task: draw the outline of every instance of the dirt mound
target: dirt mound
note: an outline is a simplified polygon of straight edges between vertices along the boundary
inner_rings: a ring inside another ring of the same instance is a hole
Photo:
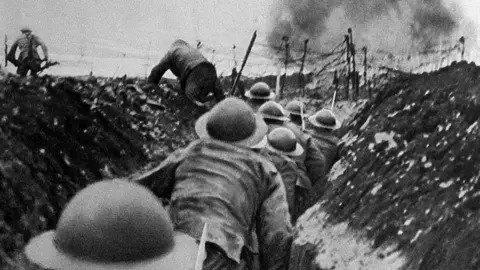
[[[133,84],[127,85],[123,79],[110,80],[95,78],[86,79],[45,77],[34,79],[22,79],[12,76],[0,80],[0,263],[0,268],[16,268],[11,258],[17,252],[21,250],[30,237],[41,231],[54,228],[58,219],[60,211],[68,200],[80,189],[88,184],[100,179],[126,175],[146,166],[151,159],[161,159],[174,150],[187,144],[194,135],[190,128],[194,112],[185,109],[178,98],[171,98],[165,101],[170,107],[163,107],[161,98],[154,94],[147,95]]]
[[[480,228],[479,224],[480,194],[480,156],[476,153],[480,147],[480,129],[478,121],[480,113],[480,67],[462,61],[433,73],[416,75],[402,75],[382,89],[376,99],[368,103],[351,122],[348,134],[343,138],[341,154],[342,158],[332,169],[329,178],[331,185],[322,199],[323,203],[312,208],[299,221],[297,242],[307,242],[315,244],[320,252],[316,263],[323,269],[380,269],[397,269],[402,265],[408,269],[480,269]],[[357,259],[349,261],[350,253],[341,258],[335,254],[335,247],[325,247],[332,232],[338,230],[340,225],[342,235],[336,234],[336,238],[342,238],[347,245],[342,248],[355,253]],[[346,247],[353,243],[353,247]]]

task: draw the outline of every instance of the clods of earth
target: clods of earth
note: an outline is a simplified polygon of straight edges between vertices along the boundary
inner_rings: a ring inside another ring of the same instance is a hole
[[[341,143],[341,160],[335,164],[329,176],[330,185],[318,204],[307,211],[298,221],[296,244],[311,244],[316,247],[315,263],[321,269],[480,269],[480,181],[480,157],[477,153],[480,148],[480,68],[473,63],[454,63],[435,72],[415,75],[402,74],[381,89],[375,99],[367,103],[349,123],[348,130]]]

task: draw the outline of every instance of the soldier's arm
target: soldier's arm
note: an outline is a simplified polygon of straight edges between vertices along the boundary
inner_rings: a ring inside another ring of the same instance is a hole
[[[42,49],[44,55],[44,59],[47,60],[49,59],[48,49],[46,45],[40,37],[36,36],[34,36],[36,40],[36,41],[40,46]]]
[[[257,232],[259,240],[260,253],[261,269],[288,269],[289,255],[293,238],[291,220],[288,208],[285,189],[280,174],[276,172],[269,175],[271,179],[267,179],[268,187],[267,195],[261,206],[257,223]]]
[[[167,70],[169,70],[172,64],[173,58],[171,51],[169,51],[152,70],[147,80],[148,83],[157,84],[161,81],[160,80],[163,76]]]
[[[16,66],[17,66],[17,61],[15,57],[15,54],[18,47],[18,40],[16,40],[12,45],[7,55],[7,60],[9,61]]]
[[[161,198],[170,198],[173,187],[175,180],[175,173],[176,169],[181,162],[183,158],[183,150],[178,150],[173,153],[157,166],[154,168],[140,175],[136,175],[132,176],[129,180],[133,181],[146,187],[150,189],[157,196]]]

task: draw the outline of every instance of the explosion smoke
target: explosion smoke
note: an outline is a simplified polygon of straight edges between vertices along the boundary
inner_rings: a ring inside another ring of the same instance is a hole
[[[353,28],[356,41],[373,49],[381,49],[393,51],[412,48],[426,49],[451,36],[458,26],[457,20],[459,16],[445,6],[443,0],[279,0],[272,10],[272,18],[270,30],[267,38],[270,46],[274,47],[279,45],[283,36],[288,36],[296,46],[303,43],[303,39],[309,38],[318,49],[324,46],[328,47],[342,40],[347,28]]]

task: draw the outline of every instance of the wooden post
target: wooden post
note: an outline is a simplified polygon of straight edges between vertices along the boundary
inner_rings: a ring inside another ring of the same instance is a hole
[[[233,57],[234,67],[236,68],[237,67],[236,54],[235,50],[236,48],[235,43],[233,46]]]
[[[304,49],[301,66],[300,68],[299,77],[300,86],[302,89],[302,96],[304,95],[305,85],[304,75],[303,72],[305,60],[306,58],[308,45],[307,45],[309,41],[307,38],[304,42]]]
[[[363,75],[364,77],[364,81],[365,89],[369,90],[368,91],[369,97],[371,100],[372,96],[371,90],[368,84],[367,73],[368,64],[367,61],[367,47],[365,46],[363,47],[364,57],[364,71]]]
[[[289,37],[285,36],[284,35],[282,39],[285,43],[285,56],[284,67],[285,69],[284,78],[282,86],[280,90],[280,97],[278,98],[282,98],[283,96],[283,92],[286,85],[287,79],[287,69],[288,65],[289,49]]]
[[[339,81],[337,71],[336,69],[334,72],[334,78],[332,83],[334,87],[334,91],[333,98],[331,99],[335,99],[338,91],[338,85]]]
[[[358,80],[356,70],[356,65],[355,56],[356,52],[355,45],[353,41],[353,36],[352,29],[348,27],[348,31],[350,39],[350,44],[352,60],[352,67],[353,79],[352,83],[353,83],[352,87],[355,87],[355,94],[357,101],[358,99],[359,93],[358,84]]]
[[[347,101],[349,98],[350,77],[351,72],[350,69],[350,45],[349,36],[347,35],[345,35],[346,48],[347,56],[347,66],[346,85],[345,90],[346,96]]]
[[[461,50],[461,61],[465,60],[464,59],[465,47],[465,39],[463,36],[459,39],[459,43],[460,42],[462,47]]]
[[[8,39],[7,35],[5,35],[4,44],[5,63],[5,67],[9,66],[8,65],[8,59],[7,61],[8,55],[8,45],[7,43]]]
[[[279,96],[281,85],[280,87],[281,83],[280,81],[281,75],[281,66],[279,65],[277,65],[277,74],[276,81],[276,85],[275,92],[277,101]]]
[[[255,31],[253,35],[248,48],[245,55],[240,71],[239,71],[235,80],[232,86],[231,90],[230,95],[234,96],[236,86],[239,80],[246,63],[247,60],[252,48],[255,41],[257,35],[257,31]]]

